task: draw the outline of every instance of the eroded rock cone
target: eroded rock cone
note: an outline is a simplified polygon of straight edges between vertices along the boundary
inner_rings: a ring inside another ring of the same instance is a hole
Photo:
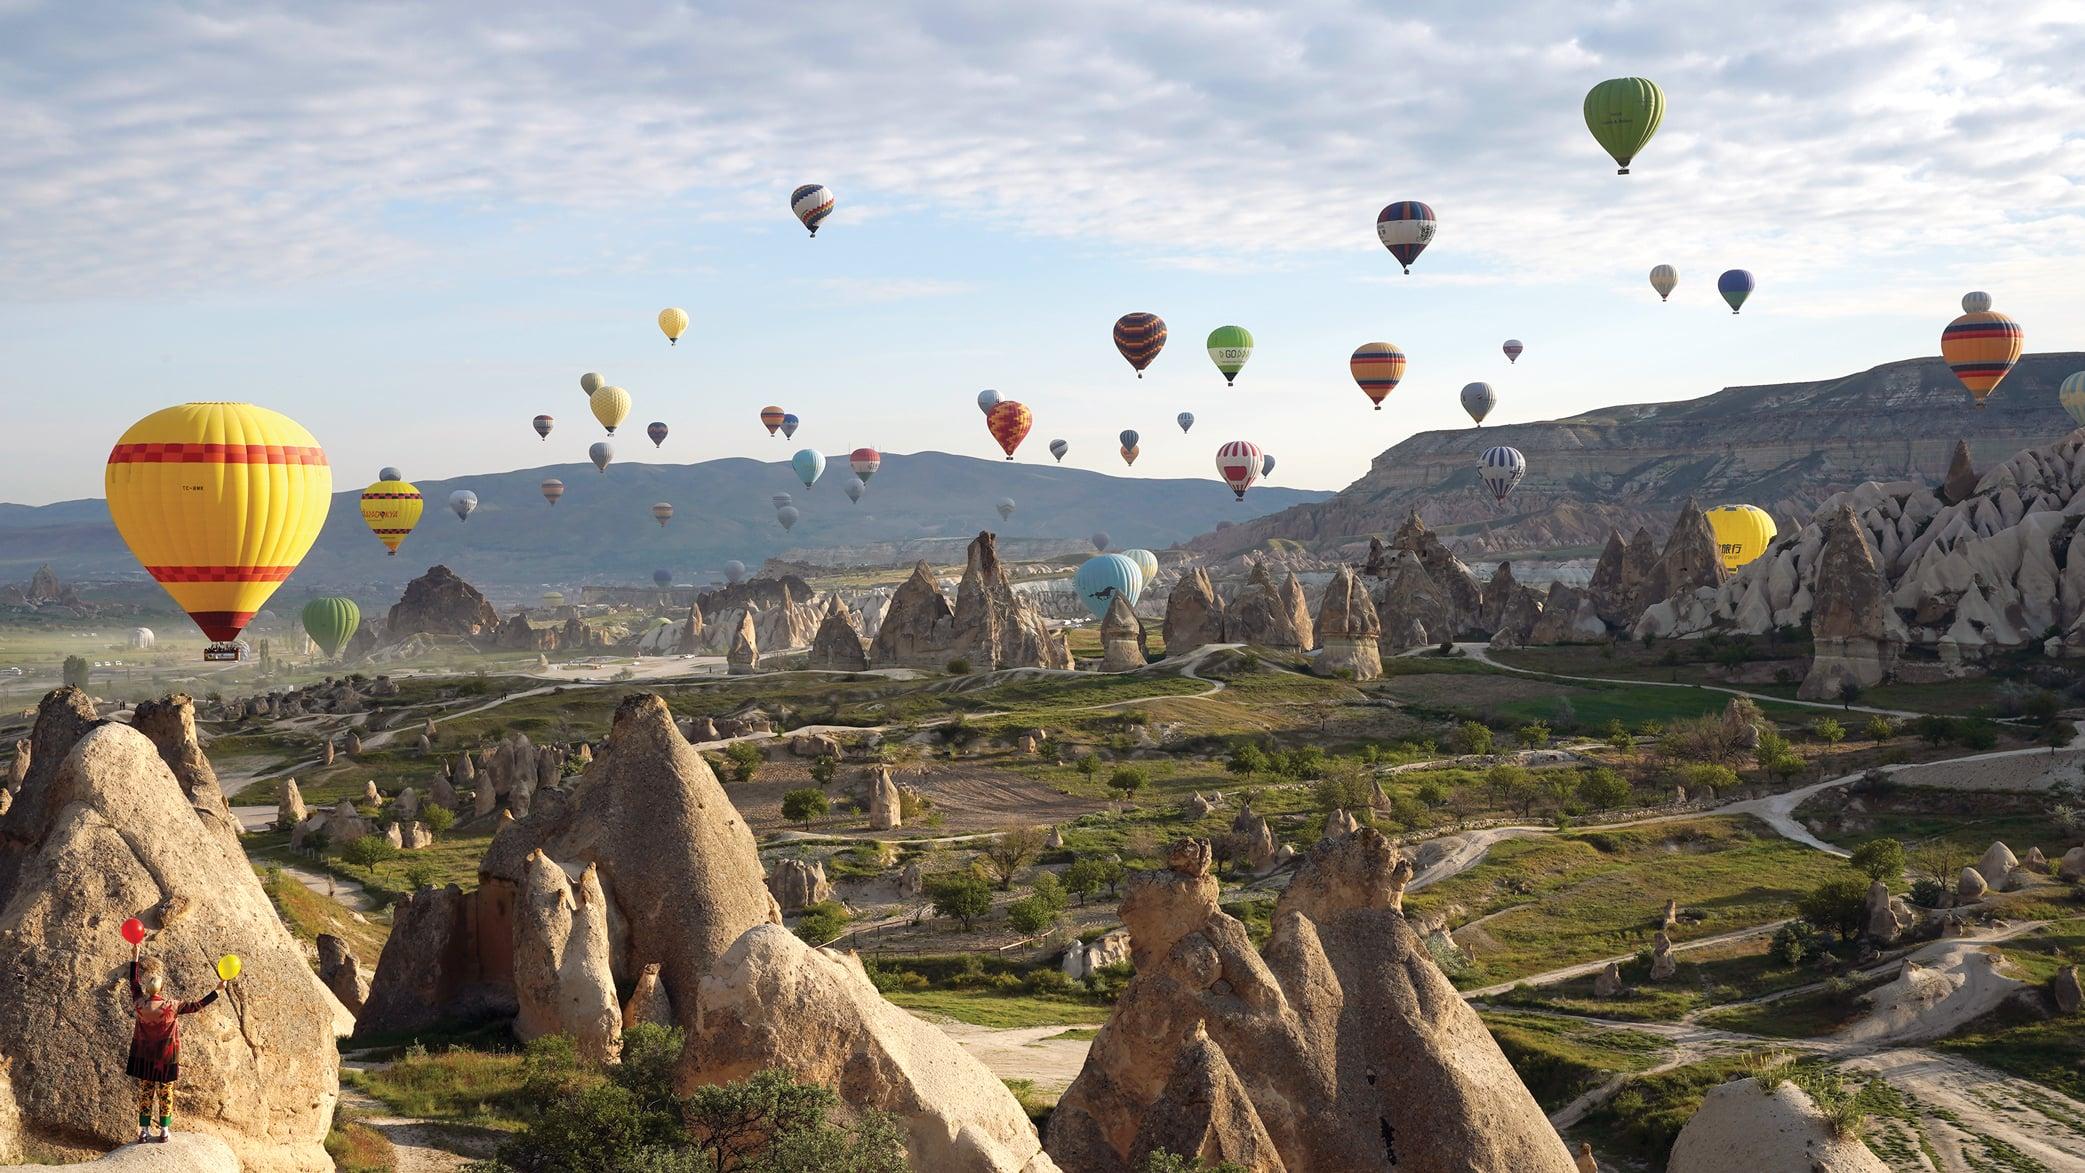
[[[809,665],[815,669],[856,672],[867,670],[868,663],[861,638],[846,603],[836,593],[830,597],[827,611],[813,638]]]
[[[1124,596],[1117,594],[1112,596],[1102,621],[1100,630],[1103,654],[1100,670],[1106,672],[1123,672],[1145,667],[1147,663],[1141,647],[1143,632],[1142,624]]]
[[[1367,830],[1318,841],[1277,904],[1265,955],[1253,949],[1242,924],[1219,909],[1207,841],[1185,840],[1169,853],[1169,872],[1139,874],[1128,881],[1121,914],[1132,936],[1137,971],[1049,1123],[1048,1150],[1064,1168],[1109,1173],[1128,1169],[1137,1140],[1172,1081],[1176,1058],[1191,1049],[1197,1026],[1230,1064],[1277,1155],[1288,1169],[1395,1169],[1402,1173],[1572,1173],[1566,1149],[1479,1020],[1425,955],[1424,946],[1393,907],[1397,852],[1380,834]]]
[[[757,669],[759,662],[759,650],[757,633],[752,612],[742,612],[727,657],[728,669],[734,674],[751,672]]]
[[[1596,997],[1611,998],[1620,996],[1626,989],[1618,963],[1611,962],[1595,977],[1594,992]]]
[[[1205,568],[1196,567],[1181,576],[1168,597],[1162,632],[1168,655],[1177,655],[1203,646],[1225,642],[1225,608]]]
[[[1642,599],[1646,605],[1678,597],[1689,596],[1697,589],[1718,587],[1725,577],[1713,530],[1698,503],[1690,497],[1681,509],[1656,566],[1650,574]]]
[[[1887,884],[1878,878],[1872,882],[1865,903],[1865,932],[1871,942],[1878,945],[1892,944],[1909,924],[1900,915],[1896,903],[1891,899]]]
[[[907,580],[898,587],[888,603],[870,649],[870,660],[879,668],[899,666],[939,668],[945,665],[954,642],[953,610],[934,579],[929,563],[919,560]]]
[[[2085,1004],[2085,985],[2081,985],[2076,966],[2068,964],[2061,967],[2051,980],[2051,991],[2053,1000],[2060,1013],[2076,1015]]]
[[[1130,1167],[1139,1169],[1155,1152],[1164,1152],[1211,1164],[1229,1162],[1259,1173],[1285,1173],[1286,1168],[1238,1076],[1221,1049],[1213,1044],[1201,1024],[1196,1024],[1163,1089],[1147,1111],[1130,1149]]]
[[[1838,700],[1848,688],[1866,688],[1881,682],[1892,670],[1901,641],[1891,634],[1888,587],[1867,531],[1849,505],[1843,501],[1828,521],[1817,573],[1817,593],[1811,618],[1814,641],[1813,663],[1798,692],[1803,699]]]
[[[1667,1173],[1763,1173],[1767,1170],[1805,1171],[1809,1173],[1887,1173],[1888,1168],[1855,1134],[1839,1132],[1803,1090],[1785,1080],[1768,1093],[1755,1079],[1747,1078],[1715,1086],[1676,1138],[1667,1165]]]
[[[1672,942],[1668,934],[1661,930],[1654,935],[1652,962],[1649,975],[1651,981],[1663,981],[1671,979],[1676,973],[1676,963],[1672,955]]]
[[[1975,866],[1990,888],[2000,889],[2014,870],[2019,866],[2019,862],[2006,844],[1994,841],[1981,857]]]
[[[35,758],[21,796],[0,824],[0,954],[11,992],[0,1003],[0,1054],[8,1058],[9,1138],[84,1155],[128,1140],[136,1103],[122,1044],[133,1026],[124,992],[130,949],[112,928],[133,915],[155,930],[148,952],[164,966],[172,995],[197,999],[216,984],[212,965],[227,951],[243,957],[247,970],[230,994],[183,1021],[183,1070],[204,1073],[180,1083],[184,1126],[223,1138],[250,1171],[327,1170],[333,1164],[322,1147],[338,1092],[334,1004],[279,919],[237,844],[193,804],[153,741],[135,728],[91,721],[91,707],[69,689],[46,696],[32,737]]]
[[[1072,668],[1073,662],[1063,637],[1052,632],[1040,610],[1027,598],[1016,593],[996,550],[996,534],[981,531],[970,544],[951,617],[954,654],[969,659],[977,670],[1013,667]]]
[[[806,861],[795,859],[779,859],[766,880],[769,892],[784,913],[800,911],[814,904],[831,899],[832,893],[822,861]]]
[[[1625,562],[1627,545],[1619,530],[1611,530],[1586,589],[1598,616],[1604,623],[1625,628],[1636,616],[1628,610],[1628,589],[1625,580]]]
[[[1323,832],[1326,836],[1349,834],[1359,829],[1360,825],[1353,815],[1344,809],[1337,809],[1327,816]]]
[[[491,908],[495,936],[480,935],[479,892],[466,892],[454,884],[441,888],[423,888],[402,898],[393,907],[393,924],[370,981],[368,996],[356,1022],[357,1033],[372,1036],[407,1034],[445,1023],[468,1023],[515,1014],[511,943],[512,890],[502,894],[505,904]]]
[[[386,638],[396,641],[417,633],[460,636],[473,636],[494,631],[499,625],[499,616],[483,595],[445,566],[437,565],[407,584],[399,602],[390,609],[385,624]]]
[[[1961,502],[1974,495],[1980,478],[1973,465],[1972,453],[1966,439],[1958,439],[1940,488],[1940,496],[1946,502],[1952,504]]]
[[[194,807],[214,824],[236,835],[237,827],[212,766],[197,741],[192,698],[186,695],[176,694],[160,700],[141,701],[134,709],[131,725],[151,740]]]
[[[880,765],[872,768],[869,778],[869,825],[872,830],[893,830],[902,826],[902,798],[889,766]]]
[[[309,812],[302,797],[297,781],[293,776],[284,780],[281,787],[276,823],[277,829],[286,829],[294,827],[308,816]]]
[[[1988,885],[1981,873],[1974,867],[1965,867],[1959,875],[1956,893],[1957,903],[1968,903],[1982,900],[1988,892]]]
[[[699,987],[700,1014],[679,1014],[691,1033],[679,1089],[743,1079],[766,1067],[782,1067],[801,1080],[830,1086],[851,1109],[889,1112],[903,1131],[911,1166],[923,1170],[982,1170],[1054,1173],[1022,1108],[998,1078],[941,1030],[886,1002],[870,982],[856,957],[812,948],[778,925],[752,927],[725,953]]]
[[[319,979],[351,1014],[360,1014],[367,1000],[368,986],[358,961],[345,940],[332,934],[322,933],[316,937]]]
[[[14,744],[14,754],[10,764],[9,773],[6,784],[6,789],[11,792],[19,790],[26,778],[31,760],[31,742],[27,739],[17,739]]]
[[[1359,578],[1349,567],[1341,566],[1327,586],[1314,624],[1316,640],[1323,649],[1316,662],[1315,670],[1326,675],[1345,674],[1356,680],[1371,680],[1381,677],[1380,639],[1382,630],[1376,607]]]
[[[1282,586],[1275,583],[1265,563],[1256,560],[1243,588],[1233,597],[1225,611],[1225,631],[1229,642],[1239,642],[1280,650],[1302,650],[1312,645],[1307,609],[1299,615]]]
[[[516,902],[513,936],[514,974],[518,1011],[513,1030],[523,1042],[552,1033],[572,1037],[582,1059],[595,1063],[613,1062],[620,1056],[622,1016],[610,970],[606,903],[594,865],[588,865],[574,885],[561,866],[539,850],[527,856],[525,878]]]
[[[1417,554],[1402,550],[1391,563],[1390,572],[1375,593],[1380,631],[1380,651],[1393,654],[1409,648],[1458,637],[1466,624],[1450,594],[1437,583]]]

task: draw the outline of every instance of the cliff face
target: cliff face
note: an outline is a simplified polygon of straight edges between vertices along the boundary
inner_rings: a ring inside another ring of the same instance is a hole
[[[1190,547],[1205,554],[1227,557],[1282,537],[1330,551],[1389,533],[1416,507],[1452,547],[1497,552],[1597,551],[1610,531],[1662,526],[1689,496],[1707,505],[1742,501],[1769,510],[1786,532],[1832,495],[1868,480],[1937,482],[1947,474],[1957,439],[1966,440],[1976,465],[1988,468],[2024,448],[2056,440],[2074,427],[2057,403],[2056,384],[2085,365],[2085,353],[2028,354],[1980,411],[1939,358],[1912,359],[1821,382],[1731,388],[1695,400],[1608,408],[1564,420],[1418,433],[1378,456],[1367,474],[1328,501],[1303,505],[1196,538]],[[1529,472],[1501,511],[1476,478],[1476,453],[1501,443],[1521,449]]]

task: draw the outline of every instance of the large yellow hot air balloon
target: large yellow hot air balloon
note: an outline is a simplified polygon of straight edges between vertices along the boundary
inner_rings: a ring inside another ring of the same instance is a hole
[[[418,524],[423,508],[422,496],[416,486],[401,479],[386,477],[373,483],[363,491],[360,500],[360,513],[366,525],[394,557],[399,546]]]
[[[330,505],[332,478],[324,453],[309,432],[286,416],[247,403],[188,403],[154,412],[131,426],[111,450],[104,476],[111,518],[135,557],[213,642],[205,659],[236,660],[232,642],[302,559],[320,532]]]
[[[1706,516],[1714,535],[1720,560],[1726,572],[1733,572],[1762,554],[1777,535],[1777,527],[1770,515],[1755,506],[1739,504],[1719,506],[1707,512]]]
[[[605,428],[608,434],[613,435],[617,426],[627,418],[631,409],[631,399],[628,392],[618,386],[602,386],[590,396],[590,408],[594,416]]]

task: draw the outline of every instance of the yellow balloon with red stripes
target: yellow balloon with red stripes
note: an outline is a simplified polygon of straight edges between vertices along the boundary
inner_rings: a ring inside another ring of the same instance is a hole
[[[232,642],[299,563],[318,536],[330,506],[332,478],[323,450],[307,430],[281,413],[244,403],[207,402],[185,404],[156,411],[129,427],[112,449],[105,471],[106,496],[112,519],[134,556],[215,645],[205,658],[236,658]]]
[[[423,496],[415,485],[398,478],[381,478],[363,490],[359,503],[360,512],[365,524],[387,549],[394,557],[399,546],[418,524],[424,507]]]

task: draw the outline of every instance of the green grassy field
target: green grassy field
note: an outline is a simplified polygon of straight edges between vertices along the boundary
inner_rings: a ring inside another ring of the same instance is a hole
[[[319,933],[328,933],[347,941],[361,964],[373,969],[388,936],[388,925],[366,918],[359,922],[339,903],[309,889],[275,869],[264,867],[261,871],[263,885],[285,923],[299,940],[314,944]]]
[[[410,1050],[379,1071],[343,1070],[343,1082],[355,1086],[403,1116],[474,1125],[508,1131],[521,1128],[523,1060],[519,1052],[453,1048],[436,1051]]]
[[[1538,987],[1517,988],[1490,1000],[1495,1004],[1608,1019],[1672,1023],[1692,1012],[1823,980],[1824,975],[1812,969],[1784,967],[1767,957],[1768,938],[1760,937],[1675,953],[1676,974],[1657,984],[1649,980],[1647,960],[1633,959],[1621,967],[1628,989],[1618,998],[1595,997],[1592,976]]]
[[[979,990],[896,990],[885,993],[888,1000],[913,1012],[940,1016],[979,1026],[1005,1029],[1055,1025],[1074,1026],[1097,1025],[1107,1018],[1109,1008],[1084,998],[1046,994],[1002,993]]]
[[[1488,1010],[1482,1016],[1493,1037],[1545,1111],[1555,1111],[1618,1073],[1641,1072],[1659,1062],[1670,1049],[1658,1036],[1636,1031],[1615,1029],[1543,1015]]]

